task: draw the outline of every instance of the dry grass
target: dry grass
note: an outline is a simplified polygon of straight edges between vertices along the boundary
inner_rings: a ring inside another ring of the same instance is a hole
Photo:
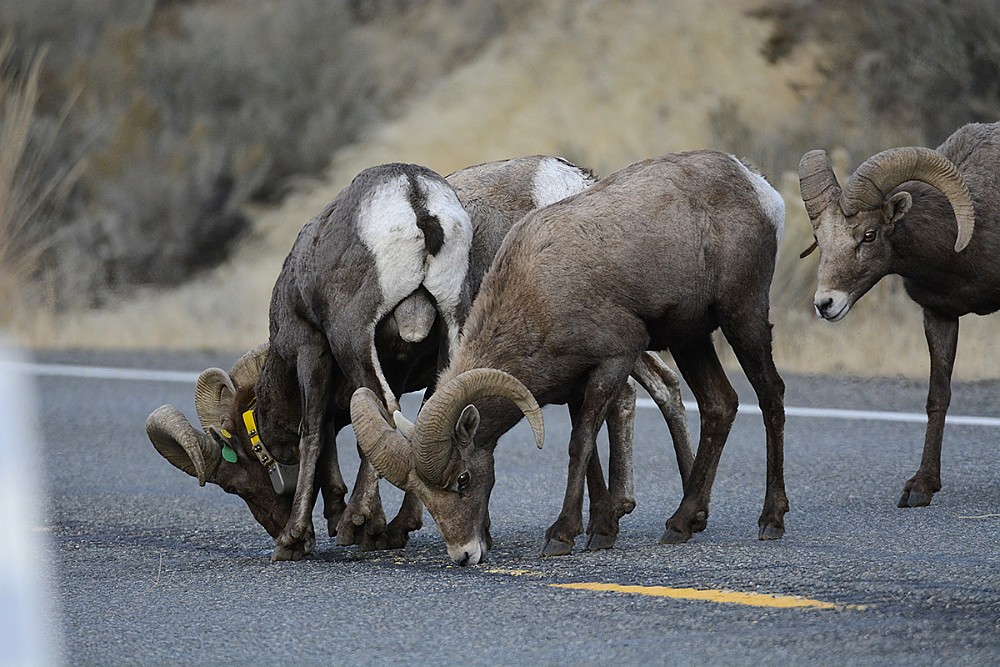
[[[243,209],[252,221],[251,231],[218,269],[170,290],[144,289],[103,309],[59,314],[41,313],[21,324],[22,339],[34,345],[246,349],[267,338],[267,303],[282,261],[300,227],[362,168],[386,161],[413,161],[445,173],[469,164],[527,153],[557,153],[606,174],[639,158],[698,147],[720,147],[756,162],[775,178],[786,200],[788,219],[772,293],[776,361],[782,368],[801,372],[925,376],[927,365],[919,309],[902,295],[898,281],[885,280],[858,304],[846,320],[833,326],[812,316],[816,256],[800,261],[797,254],[812,241],[792,168],[806,148],[849,146],[858,158],[883,147],[919,140],[907,126],[871,123],[861,99],[836,97],[845,91],[826,89],[815,72],[831,65],[829,55],[816,43],[804,41],[771,64],[764,46],[775,37],[773,22],[752,16],[761,0],[679,0],[675,2],[579,3],[559,0],[534,8],[534,18],[500,34],[483,52],[436,80],[425,80],[386,122],[375,125],[335,152],[327,174],[300,187],[279,206]],[[972,317],[963,321],[955,376],[968,379],[1000,376],[1000,358],[993,343],[1000,321]],[[377,34],[369,26],[366,38],[378,39],[382,54],[400,33]],[[837,162],[842,173],[857,164],[842,150]],[[380,69],[392,70],[391,62],[379,62]]]
[[[39,80],[44,58],[44,52],[28,59],[25,71],[17,73],[12,66],[13,40],[8,36],[0,40],[0,240],[0,331],[18,327],[23,319],[40,310],[40,304],[50,301],[36,278],[44,253],[51,248],[55,239],[40,232],[40,222],[56,215],[80,170],[73,165],[46,178],[42,164],[52,148],[53,129],[39,126],[36,110],[39,94]]]

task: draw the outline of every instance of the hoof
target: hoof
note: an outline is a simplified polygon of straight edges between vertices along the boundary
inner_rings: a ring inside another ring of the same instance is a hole
[[[916,489],[904,490],[902,497],[898,503],[898,507],[902,508],[913,507],[921,507],[930,505],[931,501],[931,495],[926,494]]]
[[[305,550],[302,545],[276,546],[272,553],[271,558],[271,562],[288,561],[297,561],[302,559],[305,554]]]
[[[774,540],[781,539],[784,533],[784,529],[783,527],[770,524],[765,524],[760,526],[758,540]]]
[[[553,538],[546,541],[546,542],[539,556],[545,557],[569,555],[572,551],[573,543]]]
[[[591,551],[595,551],[609,549],[613,547],[616,541],[616,537],[598,534],[590,535],[586,546],[586,550]]]
[[[408,534],[404,532],[400,533],[388,531],[374,536],[364,535],[358,545],[359,551],[377,551],[401,549],[405,547],[408,541]]]
[[[659,543],[662,544],[682,544],[687,542],[691,536],[690,534],[684,534],[668,527],[660,538]]]

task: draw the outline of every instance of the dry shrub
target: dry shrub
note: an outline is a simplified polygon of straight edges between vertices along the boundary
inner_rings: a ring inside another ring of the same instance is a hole
[[[842,178],[878,149],[905,144],[935,145],[962,123],[1000,114],[988,62],[1000,62],[997,16],[980,0],[957,4],[928,0],[845,3],[696,0],[583,3],[561,0],[543,3],[359,2],[327,4],[295,0],[285,3],[188,2],[152,15],[139,31],[101,32],[93,42],[138,69],[118,65],[92,77],[108,83],[133,73],[143,97],[132,95],[122,118],[146,119],[138,126],[160,128],[161,146],[123,122],[115,125],[116,142],[101,144],[110,174],[135,161],[143,166],[128,180],[99,186],[116,195],[102,248],[123,243],[112,255],[134,248],[146,263],[178,253],[207,231],[210,221],[184,213],[206,228],[199,237],[183,222],[158,221],[156,232],[113,233],[151,210],[157,220],[185,207],[184,193],[210,200],[217,174],[229,174],[235,193],[283,190],[275,175],[305,165],[318,170],[332,154],[329,172],[306,186],[297,178],[294,193],[277,206],[241,208],[254,222],[226,257],[226,246],[202,240],[220,266],[164,293],[144,288],[135,298],[95,311],[36,321],[29,336],[37,344],[249,348],[266,338],[269,293],[296,232],[360,170],[380,162],[413,160],[445,173],[472,163],[530,153],[557,153],[606,174],[633,161],[671,151],[715,146],[762,166],[786,197],[788,217],[772,292],[776,359],[783,368],[812,372],[924,375],[927,362],[918,308],[904,297],[897,279],[885,279],[838,325],[815,320],[811,304],[817,257],[797,259],[812,240],[794,171],[802,153],[815,147],[830,150]],[[989,356],[996,326],[991,318],[964,318],[956,375],[966,377],[1000,372],[970,355]],[[159,191],[166,205],[129,208],[126,194],[146,188],[151,199]],[[176,172],[156,173],[143,177],[169,154],[178,155]],[[937,99],[945,75],[957,80],[946,99]],[[350,68],[323,67],[347,59]],[[933,34],[954,39],[944,45]]]
[[[38,306],[45,296],[36,280],[43,254],[54,244],[54,239],[41,233],[45,222],[56,216],[79,172],[69,164],[48,177],[45,176],[44,161],[51,152],[58,121],[54,125],[40,122],[36,110],[39,94],[39,80],[44,58],[42,53],[26,58],[23,69],[15,66],[12,58],[13,40],[8,36],[0,40],[0,240],[0,329],[7,329]]]
[[[459,4],[354,2],[295,0],[162,2],[151,0],[34,0],[29,3],[0,3],[0,25],[12,28],[19,54],[46,43],[58,44],[58,55],[41,73],[43,88],[37,114],[44,120],[53,115],[71,91],[80,90],[80,98],[59,133],[56,154],[68,161],[87,165],[63,213],[43,230],[53,243],[43,265],[60,305],[99,305],[137,284],[176,285],[223,261],[249,226],[243,210],[250,201],[275,201],[286,194],[294,176],[322,172],[336,148],[354,141],[368,128],[398,113],[402,100],[427,87],[475,53],[510,24],[532,14],[527,0]]]

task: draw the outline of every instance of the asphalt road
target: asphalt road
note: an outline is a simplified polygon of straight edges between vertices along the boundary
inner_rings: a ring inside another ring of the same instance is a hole
[[[35,531],[44,538],[37,561],[49,571],[54,608],[47,619],[68,664],[144,664],[267,665],[282,664],[680,664],[980,665],[1000,663],[1000,426],[951,424],[946,431],[943,488],[928,508],[897,510],[898,492],[919,461],[923,425],[906,421],[788,416],[785,474],[791,507],[784,540],[763,543],[756,539],[764,482],[763,427],[755,414],[738,416],[716,480],[708,529],[680,547],[656,544],[680,497],[680,484],[664,425],[655,410],[641,409],[636,420],[637,509],[623,520],[622,534],[614,550],[540,559],[544,530],[558,513],[565,479],[568,418],[564,407],[546,407],[546,447],[538,452],[524,423],[507,435],[497,450],[498,478],[491,505],[495,547],[485,565],[453,567],[430,518],[402,552],[360,553],[320,536],[314,555],[298,563],[269,563],[270,540],[239,499],[198,483],[159,458],[142,430],[147,413],[163,403],[174,403],[193,419],[193,375],[208,365],[230,366],[237,355],[75,353],[44,354],[32,359],[41,483],[47,501]],[[924,401],[925,383],[786,377],[788,406],[920,413]],[[999,382],[956,384],[951,414],[996,417]],[[730,601],[718,592],[701,601],[684,589],[798,596],[833,608],[752,606],[778,603],[765,596]],[[347,431],[338,442],[346,478],[352,479],[357,462],[352,433]],[[98,373],[84,367],[172,370],[174,375]],[[566,588],[562,584],[604,584],[645,587],[612,591]],[[400,493],[383,483],[387,511],[398,505]],[[688,413],[695,435],[698,415]],[[416,403],[403,403],[411,417]]]

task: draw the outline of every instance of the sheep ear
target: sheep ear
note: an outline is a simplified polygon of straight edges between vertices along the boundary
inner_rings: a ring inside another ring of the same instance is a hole
[[[912,196],[907,192],[903,191],[897,193],[888,199],[883,205],[882,210],[884,218],[891,224],[895,223],[906,214],[912,205]]]
[[[476,406],[469,404],[462,412],[455,426],[455,434],[461,447],[466,447],[472,444],[476,432],[480,423],[480,416]]]

